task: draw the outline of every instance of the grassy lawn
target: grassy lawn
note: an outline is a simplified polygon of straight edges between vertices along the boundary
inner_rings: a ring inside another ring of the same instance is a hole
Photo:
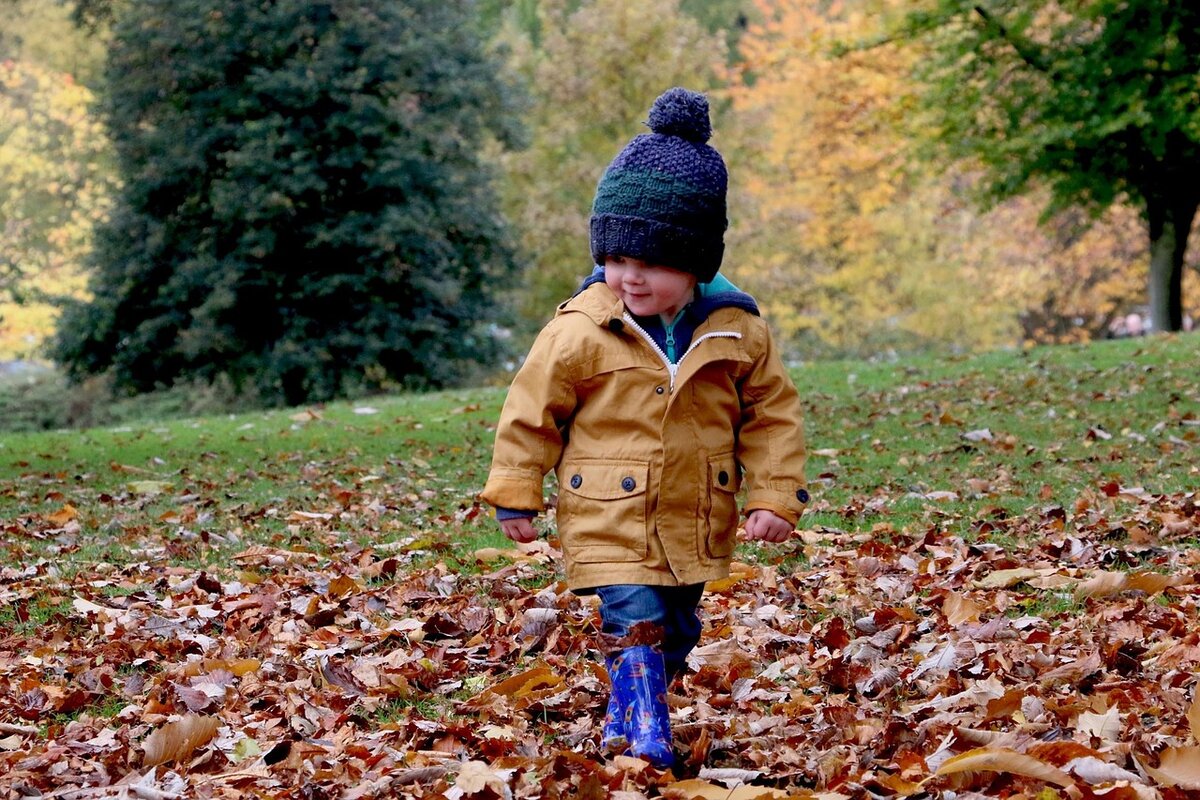
[[[667,778],[596,754],[594,733],[607,693],[594,648],[595,608],[562,586],[552,533],[537,547],[514,550],[479,504],[502,388],[384,397],[312,408],[144,421],[80,430],[0,434],[0,776],[0,785],[61,792],[97,786],[100,774],[166,779],[153,754],[164,736],[184,743],[167,764],[187,786],[272,792],[308,779],[327,788],[377,779],[381,791],[446,792],[469,760],[519,793],[553,778],[561,790],[655,792],[681,776],[703,781],[713,766],[754,772],[771,791],[908,796],[925,779],[938,790],[1010,795],[1041,780],[1028,767],[946,775],[938,770],[992,736],[1039,764],[1068,769],[1064,751],[1038,750],[1051,728],[1115,769],[1155,768],[1163,747],[1190,748],[1186,712],[1200,650],[1186,640],[1196,614],[1200,543],[1200,335],[1183,335],[895,363],[820,363],[793,370],[805,402],[813,500],[794,541],[777,546],[739,546],[733,578],[709,588],[699,660],[681,686],[675,729],[684,764]],[[1118,708],[1119,751],[1090,736],[1092,717]],[[1182,785],[1169,776],[1154,779],[1168,798]],[[72,769],[54,774],[37,765],[69,758]],[[203,736],[173,726],[200,724]]]

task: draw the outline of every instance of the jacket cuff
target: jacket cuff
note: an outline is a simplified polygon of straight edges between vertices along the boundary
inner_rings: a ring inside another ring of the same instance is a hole
[[[798,521],[809,499],[809,492],[803,487],[799,487],[792,493],[773,490],[758,490],[750,492],[743,513],[747,515],[754,510],[768,510],[790,523],[794,526]]]
[[[542,492],[542,476],[536,472],[513,469],[493,469],[480,496],[484,501],[497,508],[531,511],[535,515],[545,507]]]

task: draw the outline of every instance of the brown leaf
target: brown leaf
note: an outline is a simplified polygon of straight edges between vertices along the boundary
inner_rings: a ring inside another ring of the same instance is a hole
[[[541,665],[534,668],[510,677],[484,690],[480,697],[488,694],[505,696],[511,698],[518,698],[540,689],[562,686],[563,682],[548,666]]]
[[[1077,586],[1074,593],[1077,599],[1084,599],[1092,597],[1105,597],[1119,593],[1127,588],[1128,574],[1120,571],[1111,572],[1107,571],[1099,571],[1091,577]]]
[[[1187,577],[1179,575],[1174,576],[1151,572],[1137,572],[1129,575],[1127,589],[1143,591],[1151,595],[1159,593],[1170,587],[1180,585],[1188,581]]]
[[[1144,770],[1163,786],[1183,789],[1191,791],[1200,790],[1200,747],[1190,747],[1167,748],[1160,755],[1160,763],[1158,768],[1146,766]]]
[[[328,682],[341,688],[353,695],[358,696],[366,694],[366,690],[355,677],[349,668],[341,664],[335,664],[325,659],[321,664],[321,674]]]
[[[173,687],[178,698],[182,701],[189,711],[198,712],[210,710],[217,703],[216,699],[205,692],[195,688],[175,683]]]
[[[1097,785],[1125,781],[1136,783],[1144,783],[1144,779],[1137,774],[1124,769],[1118,765],[1093,756],[1086,756],[1068,762],[1064,767],[1064,771],[1074,774],[1084,781],[1092,785]]]
[[[965,772],[986,771],[1017,774],[1054,784],[1061,787],[1073,786],[1073,781],[1065,772],[1033,757],[1008,749],[995,750],[984,748],[978,748],[948,759],[935,771],[935,776]]]
[[[183,674],[190,677],[196,676],[206,672],[213,672],[219,670],[225,670],[238,677],[259,671],[262,662],[258,659],[238,659],[234,660],[218,659],[205,659],[207,660],[189,662],[184,666]]]
[[[344,598],[361,591],[361,587],[357,581],[350,577],[345,575],[340,575],[329,582],[328,588],[327,592],[329,596],[337,598]]]
[[[61,527],[74,520],[78,517],[78,512],[76,508],[69,504],[64,504],[60,510],[44,517],[48,522],[57,527]]]
[[[220,723],[217,717],[188,714],[178,720],[168,723],[150,734],[141,745],[145,755],[143,766],[150,767],[190,756],[195,750],[209,742],[215,735]]]
[[[955,645],[951,643],[946,645],[939,650],[930,654],[922,660],[910,676],[914,679],[927,672],[944,672],[954,668],[958,662],[958,657]]]
[[[1187,712],[1186,717],[1188,721],[1191,735],[1193,740],[1200,743],[1200,692],[1197,693]]]
[[[856,690],[869,697],[875,696],[887,690],[899,682],[899,672],[894,666],[885,665],[875,670],[865,678],[856,682]]]
[[[967,596],[955,592],[951,592],[946,595],[942,605],[942,610],[949,624],[956,627],[964,623],[979,620],[981,614],[984,609]]]
[[[1078,684],[1085,678],[1098,671],[1102,668],[1102,663],[1098,653],[1092,653],[1087,656],[1051,670],[1040,676],[1039,683],[1042,687],[1047,688],[1062,684]]]
[[[1013,568],[992,571],[982,579],[973,582],[972,587],[977,588],[991,589],[1000,588],[1008,588],[1029,579],[1039,577],[1042,573],[1037,570],[1026,568]]]
[[[1120,713],[1115,707],[1102,714],[1086,712],[1080,714],[1077,721],[1077,730],[1086,735],[1096,737],[1104,741],[1115,742],[1120,740],[1121,726]]]
[[[689,779],[669,784],[663,788],[663,797],[676,798],[680,800],[756,800],[760,798],[784,798],[789,795],[785,792],[767,787],[755,786],[740,786],[733,790],[699,779]]]
[[[489,790],[501,797],[511,797],[511,792],[508,786],[508,780],[515,771],[514,769],[493,769],[483,762],[479,761],[468,761],[463,764],[455,781],[455,785],[465,796]]]

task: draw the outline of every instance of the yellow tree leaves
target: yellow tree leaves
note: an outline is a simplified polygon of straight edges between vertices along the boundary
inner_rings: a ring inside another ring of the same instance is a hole
[[[91,110],[96,97],[63,68],[71,65],[89,74],[95,67],[95,51],[71,26],[66,8],[28,2],[17,4],[18,27],[5,29],[23,44],[12,57],[0,61],[0,323],[0,358],[30,355],[52,327],[56,312],[43,300],[54,295],[82,293],[85,283],[81,261],[90,248],[93,225],[106,214],[111,183],[105,132]],[[9,302],[15,294],[31,301],[22,307]],[[80,45],[73,57],[71,43]]]
[[[762,297],[771,318],[787,336],[802,336],[810,345],[821,341],[841,352],[945,346],[973,349],[1014,343],[1024,338],[1055,342],[1099,335],[1114,315],[1128,310],[1138,296],[1146,240],[1136,213],[1117,205],[1091,228],[1069,214],[1039,226],[1039,199],[1018,198],[985,215],[966,202],[977,179],[967,166],[936,172],[916,159],[913,145],[926,135],[910,101],[910,72],[922,54],[917,45],[889,43],[887,24],[908,5],[890,0],[845,0],[831,4],[807,0],[758,0],[762,24],[751,27],[739,44],[741,59],[729,87],[737,133],[732,184],[736,192],[728,272]]]
[[[899,173],[902,140],[897,131],[903,109],[896,102],[911,54],[891,46],[836,56],[837,45],[880,32],[877,20],[840,2],[829,6],[805,0],[759,0],[763,24],[752,27],[741,41],[740,74],[730,93],[742,133],[733,172],[754,174],[743,186],[743,210],[752,216],[738,218],[730,271],[766,298],[772,318],[789,334],[813,327],[835,345],[853,345],[854,332],[894,311],[900,240],[886,231],[915,229],[912,225],[893,221],[906,179]]]

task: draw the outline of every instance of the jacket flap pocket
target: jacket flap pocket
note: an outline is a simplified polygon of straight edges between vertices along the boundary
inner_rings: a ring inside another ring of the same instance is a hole
[[[598,459],[594,460],[576,460],[562,465],[559,471],[560,490],[593,500],[615,500],[644,494],[647,488],[649,469],[648,462],[620,460]]]
[[[705,340],[702,346],[705,352],[705,361],[727,361],[749,363],[753,361],[746,349],[741,338],[714,336]]]
[[[737,491],[740,485],[740,471],[736,461],[731,454],[720,456],[709,459],[709,467],[710,485],[715,490],[733,493]]]

